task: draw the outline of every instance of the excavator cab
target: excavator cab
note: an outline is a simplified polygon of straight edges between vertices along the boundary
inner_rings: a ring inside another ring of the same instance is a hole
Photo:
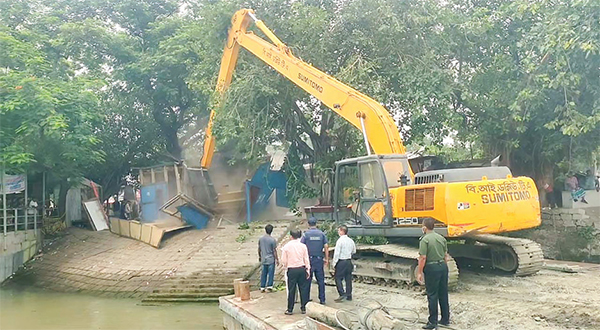
[[[335,169],[334,216],[336,222],[354,226],[368,227],[372,226],[381,227],[392,227],[392,206],[389,189],[403,185],[409,185],[412,179],[407,158],[403,155],[371,155],[336,162]]]

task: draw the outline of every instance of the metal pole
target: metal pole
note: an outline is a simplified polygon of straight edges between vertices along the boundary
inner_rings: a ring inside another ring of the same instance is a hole
[[[246,209],[247,213],[246,220],[248,224],[250,223],[252,218],[251,215],[251,202],[250,185],[250,181],[248,180],[247,179],[245,183],[246,193],[245,191],[246,197]]]
[[[4,236],[4,250],[7,250],[7,213],[6,192],[5,171],[5,165],[3,160],[2,165],[3,163],[2,170],[2,184],[3,206],[3,224],[4,230],[3,228]]]
[[[25,237],[27,237],[28,223],[28,204],[29,206],[28,199],[28,182],[27,173],[25,173],[25,190],[24,194],[25,202],[24,211],[25,217]]]
[[[359,116],[360,122],[361,124],[364,141],[368,155],[372,155],[371,154],[370,146],[368,140],[365,126],[364,122],[364,118],[361,114],[361,116]]]
[[[46,173],[45,171],[41,174],[43,174],[42,179],[42,218],[45,214],[46,208],[45,209],[46,199]],[[37,212],[36,213],[37,215]]]

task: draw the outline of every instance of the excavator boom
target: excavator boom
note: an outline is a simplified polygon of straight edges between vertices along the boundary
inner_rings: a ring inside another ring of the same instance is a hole
[[[540,246],[533,241],[489,235],[537,227],[540,223],[540,207],[535,183],[530,178],[522,177],[513,178],[509,168],[490,168],[446,169],[415,174],[411,170],[396,122],[381,104],[294,56],[289,48],[270,31],[261,20],[256,19],[252,10],[244,9],[234,14],[222,60],[216,90],[222,96],[230,84],[239,54],[240,48],[244,48],[328,107],[362,132],[368,155],[336,162],[334,199],[329,211],[337,222],[347,224],[351,235],[383,236],[395,240],[394,244],[362,247],[355,256],[357,268],[355,276],[371,281],[413,282],[419,251],[412,245],[421,234],[421,226],[425,218],[435,218],[438,222],[436,229],[450,239],[466,240],[477,244],[452,244],[452,255],[473,265],[491,267],[519,275],[528,275],[537,272],[544,262]],[[206,134],[202,167],[207,170],[212,162],[215,144],[211,129],[218,104],[211,112]],[[453,260],[449,260],[449,283],[455,283],[459,273]],[[247,29],[253,23],[269,40],[263,39]]]
[[[362,131],[369,152],[371,147],[375,154],[404,154],[406,151],[401,139],[395,122],[387,110],[376,101],[294,56],[289,48],[278,39],[265,25],[262,21],[256,19],[252,10],[248,9],[242,9],[235,13],[232,19],[232,26],[230,30],[222,59],[216,90],[222,95],[230,84],[238,57],[240,48],[244,48],[253,54],[349,122]],[[210,115],[210,119],[206,132],[203,157],[201,163],[202,168],[209,168],[211,164],[215,146],[215,140],[212,134],[212,128],[215,112],[213,108]],[[270,43],[247,29],[252,22],[270,39]]]

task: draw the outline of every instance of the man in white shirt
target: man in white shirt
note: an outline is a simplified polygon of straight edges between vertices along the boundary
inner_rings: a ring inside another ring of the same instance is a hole
[[[348,228],[344,224],[338,228],[339,238],[336,243],[333,259],[333,264],[335,272],[335,281],[339,296],[335,301],[340,302],[345,300],[352,301],[352,279],[353,265],[351,261],[352,255],[356,253],[356,247],[354,242],[351,238],[347,236]],[[343,282],[344,280],[346,284],[346,288],[344,291]]]

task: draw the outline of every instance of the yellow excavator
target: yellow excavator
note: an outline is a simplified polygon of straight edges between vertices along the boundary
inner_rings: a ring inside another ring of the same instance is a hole
[[[366,156],[338,161],[335,165],[332,216],[336,222],[348,225],[350,235],[387,237],[391,244],[360,246],[355,257],[356,268],[354,275],[360,280],[385,284],[414,283],[418,256],[417,245],[423,219],[430,217],[437,220],[436,231],[453,241],[449,246],[451,255],[478,267],[490,267],[521,276],[537,273],[544,263],[540,246],[534,241],[493,235],[536,227],[542,222],[537,189],[532,179],[527,177],[513,177],[509,168],[500,166],[424,171],[416,174],[412,172],[397,126],[387,110],[379,103],[294,56],[289,48],[249,9],[242,9],[234,14],[222,60],[216,89],[222,95],[231,82],[240,49],[244,48],[253,54],[349,122],[362,132],[367,152]],[[213,109],[207,131],[201,167],[210,168],[216,141],[212,134]],[[449,264],[451,285],[458,281],[458,269],[454,259]],[[247,30],[252,23],[268,38],[270,42]]]

